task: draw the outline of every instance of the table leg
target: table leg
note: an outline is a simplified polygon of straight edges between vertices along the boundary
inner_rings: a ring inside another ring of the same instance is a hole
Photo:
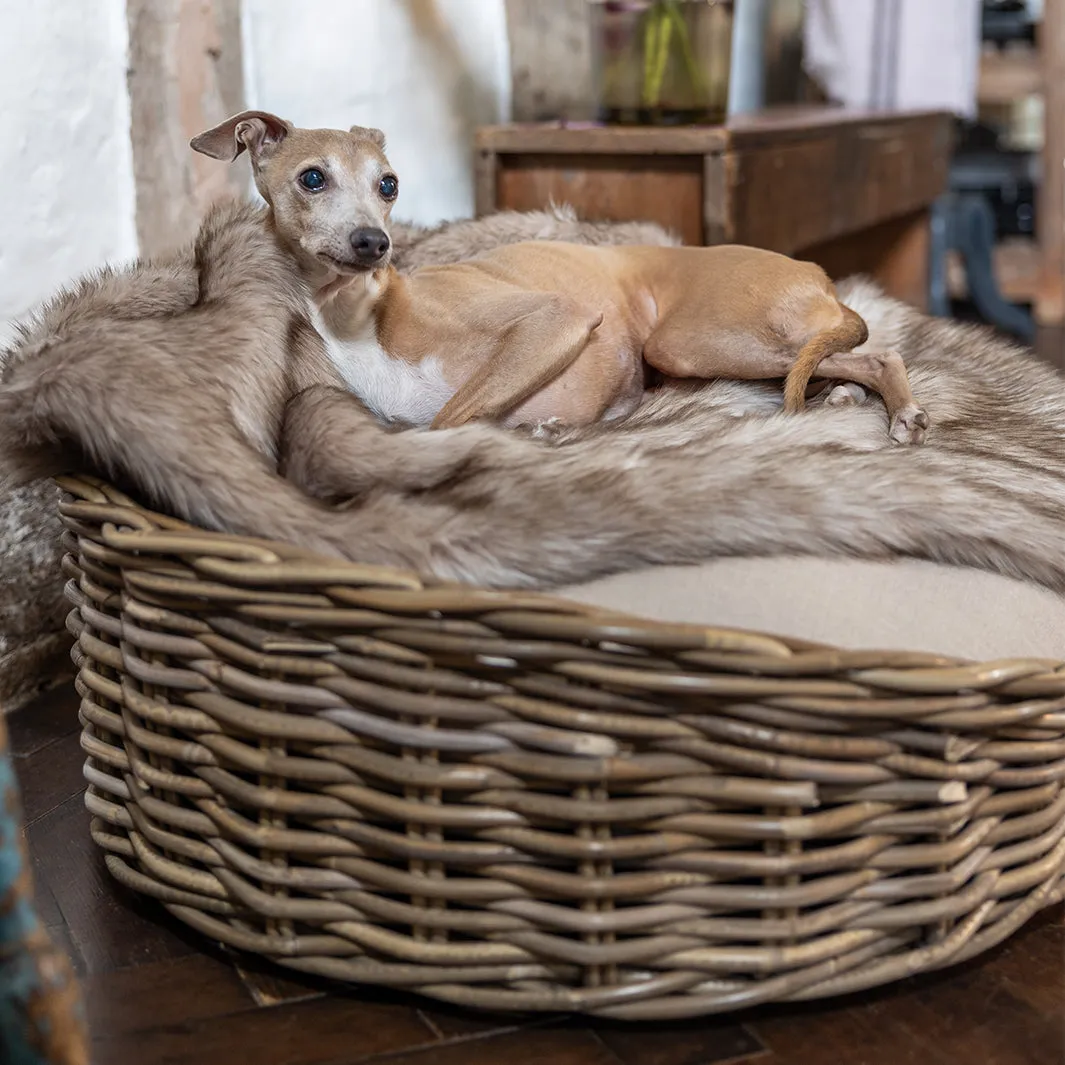
[[[907,215],[794,254],[796,258],[817,262],[836,280],[859,273],[872,276],[884,289],[887,294],[925,311],[928,307],[931,240],[931,209],[923,209]]]

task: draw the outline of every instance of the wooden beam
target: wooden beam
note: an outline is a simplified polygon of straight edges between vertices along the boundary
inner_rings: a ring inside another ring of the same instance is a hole
[[[478,148],[475,161],[475,216],[481,217],[494,211],[497,198],[498,158],[495,150],[487,148]]]
[[[158,255],[192,237],[209,203],[227,194],[242,191],[246,186],[245,166],[229,167],[191,152],[187,143],[192,136],[244,107],[239,0],[127,0],[130,62],[129,83],[138,240],[142,255]]]
[[[703,227],[702,244],[713,245],[732,242],[734,231],[732,212],[735,196],[737,157],[732,151],[709,152],[704,156],[703,173]]]
[[[512,98],[512,118],[519,122],[558,119],[582,120],[592,117],[596,106],[592,75],[592,63],[589,14],[586,0],[506,0],[507,26],[511,60]]]
[[[923,311],[927,310],[929,290],[930,214],[926,208],[910,213],[796,252],[797,258],[814,262],[821,266],[834,281],[860,274],[869,275],[881,285],[887,294]]]
[[[1043,21],[1039,35],[1045,99],[1045,143],[1037,212],[1038,235],[1042,262],[1039,290],[1035,306],[1036,318],[1040,325],[1059,326],[1065,322],[1065,0],[1045,0]]]

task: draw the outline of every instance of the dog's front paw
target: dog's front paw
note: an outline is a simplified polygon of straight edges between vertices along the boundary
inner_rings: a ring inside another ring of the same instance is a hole
[[[898,411],[891,420],[889,434],[892,441],[901,445],[919,445],[924,443],[930,423],[926,412],[914,405],[909,405]]]

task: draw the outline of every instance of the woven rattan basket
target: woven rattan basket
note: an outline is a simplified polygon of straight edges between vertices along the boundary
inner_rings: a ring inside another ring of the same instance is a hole
[[[328,562],[280,545],[207,533],[150,513],[98,481],[62,481],[74,634],[92,831],[112,874],[206,936],[305,972],[491,1009],[573,1011],[626,1019],[676,1018],[854,991],[962,961],[1000,942],[1065,889],[1065,665],[1041,660],[971,664],[924,654],[846,651],[759,635],[622,618],[558,599],[424,584],[402,572]]]

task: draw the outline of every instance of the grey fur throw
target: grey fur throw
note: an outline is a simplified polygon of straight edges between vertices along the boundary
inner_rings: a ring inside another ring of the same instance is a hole
[[[16,708],[44,687],[68,678],[71,669],[68,653],[70,641],[65,629],[65,619],[70,607],[63,593],[65,581],[60,571],[62,529],[56,512],[57,490],[50,480],[11,490],[0,487],[0,713]],[[478,220],[460,220],[430,229],[401,223],[392,229],[398,269],[458,261],[497,246],[532,239],[556,239],[593,244],[674,243],[673,239],[656,225],[591,223],[578,220],[572,211],[564,208],[552,211],[523,213],[505,212]],[[6,354],[0,353],[0,370]]]
[[[300,433],[315,461],[293,476],[326,498],[352,498],[354,505],[328,515],[334,544],[357,545],[363,560],[412,566],[429,574],[490,584],[552,585],[647,564],[691,562],[717,555],[815,554],[886,558],[904,555],[987,569],[1065,590],[1065,381],[1019,348],[982,329],[928,319],[859,280],[840,285],[841,297],[868,320],[871,348],[899,350],[909,367],[914,387],[934,426],[924,447],[899,449],[888,441],[883,406],[875,397],[854,408],[814,408],[801,417],[775,417],[781,396],[776,386],[717,382],[697,388],[680,382],[663,388],[626,423],[540,437],[476,425],[436,436],[384,429],[356,407],[348,394],[323,388],[301,412]],[[0,698],[21,698],[41,680],[41,655],[65,642],[56,634],[63,612],[52,488],[33,486],[9,502],[8,535],[26,560],[22,573],[4,568],[11,604],[0,604],[0,615],[13,623],[0,655],[31,664]],[[504,242],[551,235],[597,243],[670,239],[654,227],[588,226],[564,214],[543,213],[460,223],[429,233],[404,230],[396,234],[401,266],[454,260]],[[42,313],[7,356],[25,389],[35,389],[31,367],[39,351],[76,352],[94,361],[110,357],[91,345],[93,315],[117,315],[124,284],[148,286],[158,269],[149,263],[108,281],[94,311],[92,283]],[[6,417],[48,435],[46,403],[26,408],[17,388],[8,392]],[[165,268],[196,291],[202,260],[178,257]],[[69,413],[85,409],[76,385],[59,375],[54,394]],[[217,215],[208,237],[225,240],[226,215]],[[74,378],[89,375],[76,359],[67,363]],[[249,225],[247,212],[232,214],[232,225]],[[211,284],[238,284],[226,271]],[[142,431],[133,449],[153,443]],[[246,283],[266,283],[249,272]]]

